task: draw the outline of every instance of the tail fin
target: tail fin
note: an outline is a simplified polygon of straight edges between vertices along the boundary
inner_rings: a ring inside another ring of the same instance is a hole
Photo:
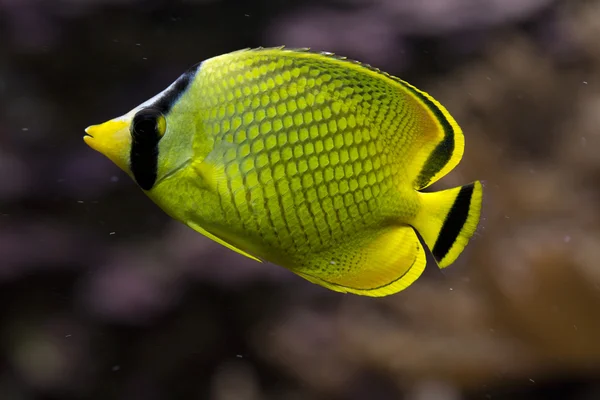
[[[425,193],[420,193],[422,204],[421,210],[412,224],[422,237],[430,249],[440,268],[445,268],[454,262],[465,248],[476,229],[480,218],[482,198],[482,185],[479,180],[467,185],[437,192]]]

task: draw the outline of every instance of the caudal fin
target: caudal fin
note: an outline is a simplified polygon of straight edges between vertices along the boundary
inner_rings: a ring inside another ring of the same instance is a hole
[[[475,232],[480,218],[482,198],[482,185],[480,181],[476,181],[470,184],[463,186],[436,192],[420,193],[422,203],[421,210],[413,222],[413,226],[420,234],[431,251],[440,268],[444,268],[453,263],[462,252]]]

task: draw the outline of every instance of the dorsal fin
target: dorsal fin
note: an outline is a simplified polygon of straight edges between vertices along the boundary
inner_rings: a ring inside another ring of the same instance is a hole
[[[464,150],[464,137],[460,127],[444,106],[430,95],[405,81],[368,64],[329,52],[323,51],[314,51],[309,48],[287,48],[283,46],[265,48],[261,47],[239,50],[243,52],[254,52],[293,53],[307,57],[321,57],[341,63],[350,68],[361,70],[386,81],[391,84],[396,85],[427,110],[437,126],[437,133],[428,136],[427,141],[417,144],[415,162],[414,170],[412,175],[414,188],[418,190],[426,188],[450,172],[461,160]]]

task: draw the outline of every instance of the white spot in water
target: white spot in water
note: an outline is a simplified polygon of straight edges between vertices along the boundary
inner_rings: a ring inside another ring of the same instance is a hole
[[[138,46],[141,46],[141,43],[137,43],[134,45]]]
[[[113,235],[117,232],[112,231],[114,232],[110,232],[109,235]]]
[[[535,383],[535,381],[534,380],[530,378],[529,381],[533,383]]]
[[[112,176],[110,179],[111,182],[117,182],[119,181],[119,177],[117,176]]]
[[[77,203],[82,204],[85,202],[81,200],[78,200]]]
[[[142,57],[143,60],[147,60],[149,58],[145,57]]]
[[[237,354],[236,357],[239,358],[243,358],[243,355],[241,354]]]
[[[571,237],[568,235],[567,234],[564,238],[564,242],[567,243],[569,243],[571,241]]]
[[[583,84],[587,85],[589,83],[587,81],[583,81]]]
[[[24,131],[28,131],[30,129],[25,127],[20,130]]]
[[[450,291],[453,291],[453,288],[449,288]]]
[[[250,14],[244,14],[245,17],[250,17]]]
[[[64,338],[69,338],[73,335],[70,334],[68,334],[64,336],[66,337]]]
[[[120,370],[120,365],[116,365],[112,367],[112,371],[115,372],[119,370]]]

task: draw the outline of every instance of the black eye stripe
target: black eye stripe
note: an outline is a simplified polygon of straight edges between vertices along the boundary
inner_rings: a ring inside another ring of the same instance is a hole
[[[159,149],[158,144],[161,138],[158,129],[157,122],[160,116],[165,116],[169,114],[173,106],[178,102],[180,98],[189,88],[201,64],[197,64],[178,78],[173,85],[162,94],[159,99],[149,107],[141,110],[137,113],[132,121],[130,130],[132,138],[132,143],[130,155],[130,169],[136,181],[141,188],[145,190],[151,190],[156,182],[158,174],[158,165]]]
[[[158,132],[158,121],[162,114],[157,110],[149,108],[150,109],[144,109],[137,113],[132,122],[131,133],[134,139],[142,141],[150,139],[155,140],[156,136],[160,140],[160,135]]]
[[[132,138],[132,142],[130,156],[130,168],[138,185],[145,190],[151,190],[156,181],[158,172],[158,144],[161,138],[158,128],[158,120],[162,117],[162,113],[158,110],[154,108],[147,108],[139,111],[134,117],[132,121],[130,130]]]
[[[178,100],[183,93],[187,91],[199,67],[198,64],[188,70],[178,78],[173,86],[168,89],[158,101],[153,104],[154,108],[161,111],[164,114],[168,114],[173,106]]]

